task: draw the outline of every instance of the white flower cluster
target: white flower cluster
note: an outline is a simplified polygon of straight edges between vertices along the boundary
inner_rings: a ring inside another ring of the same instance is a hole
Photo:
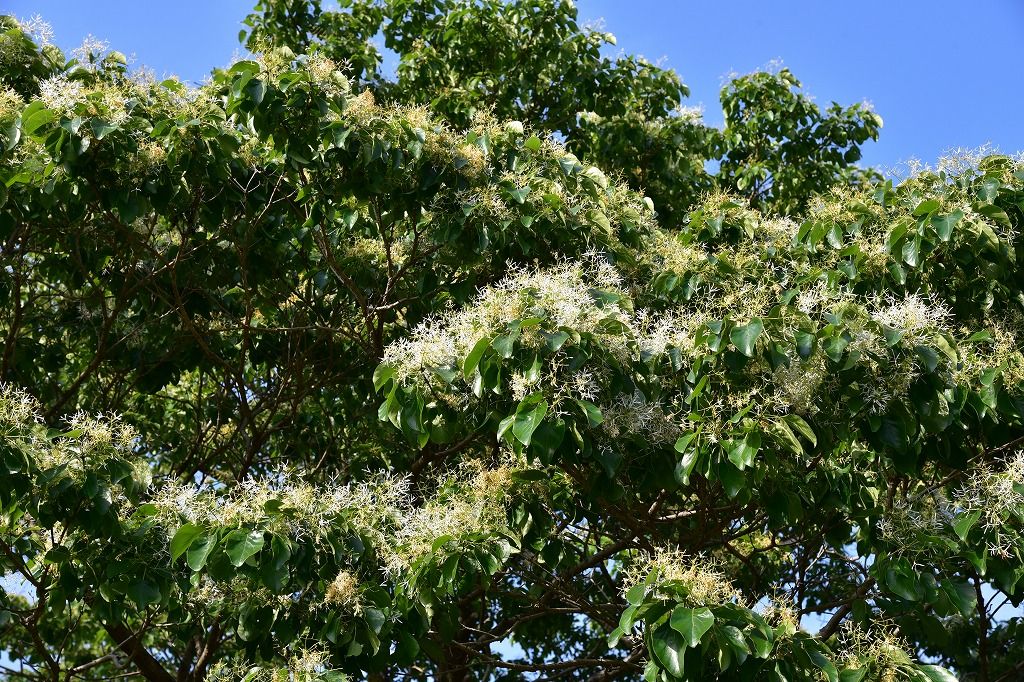
[[[953,492],[953,504],[961,515],[980,512],[979,524],[988,534],[988,550],[993,555],[1008,558],[1012,556],[1014,551],[1024,551],[1024,530],[1017,521],[1024,517],[1024,451],[1018,451],[1004,462],[1001,469],[985,466],[976,468],[965,483]]]
[[[645,310],[637,310],[629,323],[636,340],[636,346],[641,358],[660,356],[670,349],[680,349],[686,355],[695,348],[695,335],[698,329],[708,318],[702,311],[672,311],[659,315],[653,315]]]
[[[384,364],[395,368],[397,377],[404,382],[430,381],[430,371],[437,368],[455,368],[480,339],[503,333],[512,322],[542,317],[544,328],[566,328],[582,332],[596,332],[602,320],[611,318],[626,324],[629,314],[615,303],[601,303],[594,295],[594,288],[616,291],[621,284],[621,277],[609,263],[595,256],[546,270],[528,270],[513,265],[503,280],[483,290],[474,301],[459,311],[451,311],[428,319],[419,324],[408,337],[393,343],[385,349]],[[521,342],[539,347],[545,340],[534,330],[524,330]]]
[[[40,15],[36,14],[27,19],[22,19],[17,21],[18,25],[22,32],[29,36],[38,46],[45,47],[53,43],[54,32],[51,25],[42,19]]]
[[[937,166],[937,170],[951,177],[955,177],[976,172],[979,164],[986,157],[996,152],[990,143],[973,148],[965,147],[959,147],[947,150],[939,159]]]
[[[319,545],[341,525],[349,524],[371,539],[385,571],[394,576],[400,574],[419,558],[431,552],[434,541],[441,537],[457,539],[468,534],[483,533],[502,527],[504,520],[504,505],[513,486],[507,468],[488,470],[479,466],[446,476],[439,482],[437,495],[416,507],[409,493],[409,478],[381,475],[366,482],[341,485],[314,486],[288,474],[245,480],[226,490],[171,482],[157,490],[150,501],[170,534],[184,522],[209,527],[256,527],[297,539],[308,539]],[[326,601],[358,608],[358,584],[353,574],[339,575],[325,595]],[[288,513],[276,514],[267,511],[277,506]]]
[[[927,341],[939,328],[943,327],[949,316],[949,310],[940,302],[928,299],[916,294],[911,294],[902,299],[889,296],[882,300],[875,301],[871,315],[876,322],[900,332],[907,343],[921,343]]]
[[[693,607],[718,605],[726,603],[743,603],[742,595],[722,572],[718,563],[712,558],[702,554],[690,555],[677,548],[659,547],[652,553],[643,553],[623,571],[622,590],[627,592],[631,587],[650,581],[658,595],[670,591],[672,597],[683,597],[688,605]]]
[[[106,41],[100,40],[91,35],[87,35],[80,46],[72,51],[73,57],[78,60],[80,68],[91,69],[95,69],[95,65],[107,50],[110,44]]]
[[[823,355],[819,353],[804,361],[797,358],[790,358],[789,366],[780,365],[772,374],[772,382],[776,389],[774,401],[777,411],[783,413],[791,410],[799,414],[812,415],[819,411],[819,392],[823,383],[827,380],[829,374],[825,366]]]
[[[954,517],[946,499],[941,492],[937,491],[918,499],[895,499],[892,505],[878,521],[878,530],[882,538],[896,546],[910,547],[916,545],[919,537],[925,535],[942,534],[952,521]]]
[[[512,490],[511,471],[506,468],[486,469],[473,462],[461,471],[449,475],[441,481],[437,495],[422,506],[410,511],[396,529],[394,539],[394,550],[385,554],[386,567],[391,574],[397,575],[423,557],[434,551],[433,545],[440,537],[456,541],[470,534],[485,533],[505,528],[505,504]]]
[[[642,434],[651,442],[659,445],[674,442],[682,433],[688,424],[684,419],[681,425],[672,414],[667,413],[662,405],[656,402],[649,402],[641,392],[637,391],[632,394],[620,395],[611,405],[600,407],[604,419],[600,427],[612,438],[625,434]]]
[[[8,384],[0,384],[0,428],[7,432],[17,431],[40,423],[41,419],[38,402],[27,393]]]
[[[944,542],[956,542],[954,524],[965,517],[976,516],[976,526],[983,530],[987,550],[991,555],[1008,558],[1024,550],[1024,529],[1019,522],[1024,516],[1024,451],[1018,451],[1003,462],[1001,467],[984,464],[975,466],[965,481],[953,489],[948,496],[943,490],[936,490],[905,499],[897,500],[880,520],[878,526],[883,538],[893,544],[897,552],[907,554],[928,553],[936,537],[941,539],[940,548],[946,549]]]
[[[5,85],[0,80],[0,121],[12,117],[21,112],[24,102],[18,93],[12,88]]]
[[[350,92],[351,88],[350,82],[338,67],[336,63],[319,52],[315,52],[305,58],[304,65],[311,81],[331,97],[336,97],[344,95]]]
[[[349,571],[342,570],[329,585],[323,599],[323,606],[334,608],[340,608],[345,612],[357,615],[361,613],[363,608],[359,590],[359,582],[356,576]]]
[[[896,627],[883,623],[876,623],[866,630],[853,621],[847,621],[843,625],[838,635],[837,651],[841,652],[841,668],[866,670],[867,676],[863,679],[876,680],[883,682],[896,682],[900,680],[913,679],[911,672],[914,659],[908,652],[910,648],[907,642],[901,638]]]
[[[72,113],[77,105],[83,101],[85,96],[85,89],[80,81],[70,79],[65,73],[39,81],[39,99],[50,109],[65,115]]]
[[[365,482],[316,487],[285,471],[268,477],[247,479],[236,484],[226,491],[177,482],[170,482],[158,489],[151,500],[165,519],[168,530],[174,530],[182,520],[198,525],[226,527],[239,526],[266,526],[289,537],[307,538],[319,543],[333,530],[339,518],[347,518],[362,531],[382,539],[388,527],[399,521],[409,507],[409,479],[383,475]],[[268,516],[267,507],[275,503],[289,510],[289,514]]]
[[[315,682],[330,680],[334,682],[342,682],[350,678],[329,667],[330,653],[322,649],[297,649],[287,655],[287,663],[281,666],[261,665],[254,665],[245,661],[242,657],[227,657],[214,664],[207,673],[207,678],[213,682],[235,682],[240,679],[249,682]]]
[[[680,104],[675,108],[674,112],[681,120],[695,124],[702,123],[705,111],[703,105],[693,106],[689,106]]]

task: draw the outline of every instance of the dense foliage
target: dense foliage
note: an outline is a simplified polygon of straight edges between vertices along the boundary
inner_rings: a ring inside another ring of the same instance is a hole
[[[1024,300],[1021,275],[1024,163],[1006,156],[953,157],[897,183],[852,165],[882,122],[864,106],[817,108],[788,71],[739,76],[723,88],[724,127],[715,130],[680,104],[687,91],[675,74],[632,56],[604,57],[610,34],[577,25],[573,5],[560,0],[355,0],[332,12],[305,0],[263,1],[249,18],[251,57],[219,70],[200,89],[130,71],[122,54],[86,43],[69,62],[38,25],[0,18],[0,463],[0,644],[4,674],[14,679],[256,679],[881,680],[1014,680],[1022,674],[1021,618],[1004,615],[1024,599]],[[395,79],[383,77],[375,37],[400,56]]]

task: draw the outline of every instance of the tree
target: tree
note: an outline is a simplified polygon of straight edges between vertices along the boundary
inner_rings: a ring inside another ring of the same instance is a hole
[[[1000,617],[999,606],[1024,598],[1024,485],[1020,251],[1024,165],[1003,155],[953,161],[895,184],[867,174],[851,185],[848,151],[877,132],[877,121],[859,109],[811,110],[786,72],[727,85],[737,111],[805,111],[796,133],[766,115],[739,115],[718,132],[672,111],[650,91],[683,93],[676,77],[631,58],[608,62],[566,2],[431,4],[392,1],[329,13],[305,2],[263,3],[250,20],[262,51],[194,89],[129,73],[122,55],[88,44],[70,61],[22,23],[1,19],[0,240],[5,277],[0,282],[0,434],[3,592],[0,596],[0,637],[11,677],[69,679],[138,674],[148,679],[617,679],[953,679],[1010,680],[1020,673],[1019,620]],[[522,72],[508,66],[517,40],[477,41],[469,26],[515,26],[534,19],[540,48],[522,51]],[[555,99],[540,78],[497,88],[503,74],[542,74],[544,62],[599,88]],[[411,41],[396,82],[382,80],[367,41],[384,26],[386,40]],[[613,161],[641,127],[657,140],[641,173]],[[754,149],[770,180],[751,195],[738,185]],[[429,92],[431,82],[464,83],[463,92]],[[722,158],[714,177],[689,159]],[[577,44],[576,57],[540,47]],[[659,196],[639,192],[654,177]]]

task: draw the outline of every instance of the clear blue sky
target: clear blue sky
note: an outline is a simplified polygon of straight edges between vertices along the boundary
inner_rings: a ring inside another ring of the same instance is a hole
[[[886,122],[879,142],[866,147],[864,163],[889,166],[913,157],[931,163],[947,148],[991,143],[1006,153],[1024,149],[1024,0],[729,0],[577,0],[582,20],[603,20],[606,29],[618,36],[618,49],[638,53],[676,69],[692,90],[690,105],[704,103],[709,123],[720,122],[717,94],[723,77],[730,72],[748,72],[778,58],[795,73],[820,103],[870,100]],[[93,34],[161,74],[174,74],[198,82],[212,67],[227,65],[238,46],[237,34],[253,0],[177,0],[172,3],[135,0],[0,0],[0,11],[24,18],[38,12],[55,27],[57,43],[68,49],[78,45],[86,34]]]

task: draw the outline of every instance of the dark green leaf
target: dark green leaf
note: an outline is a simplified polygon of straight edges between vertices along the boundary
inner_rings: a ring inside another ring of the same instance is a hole
[[[700,642],[702,637],[714,624],[715,618],[711,610],[705,607],[697,608],[690,608],[679,606],[672,611],[670,622],[671,627],[682,635],[686,642],[688,647],[696,647]]]
[[[663,626],[654,631],[652,639],[653,654],[662,667],[670,674],[676,677],[682,677],[684,670],[684,662],[683,658],[686,647],[686,643],[680,634],[668,626]]]
[[[730,339],[734,345],[740,352],[749,357],[753,357],[756,340],[764,330],[763,322],[758,318],[754,318],[747,324],[742,326],[734,327],[730,333]]]

